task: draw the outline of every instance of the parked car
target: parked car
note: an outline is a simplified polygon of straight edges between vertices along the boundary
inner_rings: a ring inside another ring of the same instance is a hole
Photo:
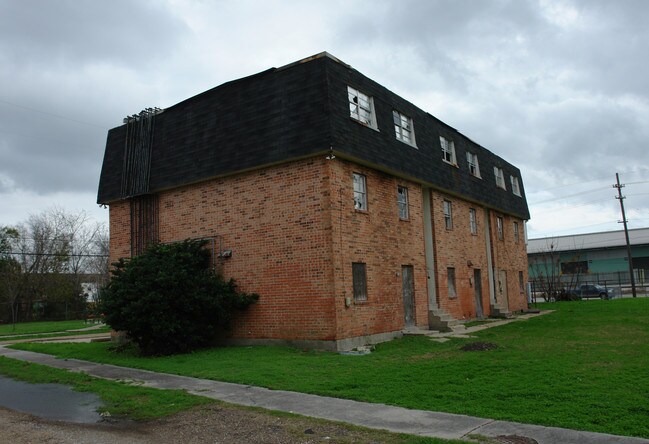
[[[575,296],[581,299],[586,298],[590,298],[611,299],[613,296],[611,291],[605,287],[598,285],[584,284],[576,288],[568,290],[567,293]]]

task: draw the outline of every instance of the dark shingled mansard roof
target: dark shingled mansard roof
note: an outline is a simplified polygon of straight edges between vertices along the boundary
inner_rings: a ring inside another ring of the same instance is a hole
[[[328,54],[323,53],[280,68],[273,68],[251,76],[226,83],[167,108],[155,118],[147,192],[152,193],[257,168],[333,152],[336,156],[386,172],[527,220],[529,216],[521,175],[517,168],[444,123]],[[99,186],[98,203],[106,204],[126,198],[122,189],[122,177],[124,170],[126,124],[109,130]],[[378,131],[360,124],[349,116],[348,85],[372,97],[377,119]],[[392,114],[394,109],[412,118],[417,148],[396,140]],[[439,136],[454,140],[458,168],[443,162]],[[467,150],[478,155],[482,180],[469,174],[466,158]],[[502,168],[508,190],[496,188],[493,167]],[[518,177],[522,196],[515,196],[511,189],[509,175]]]

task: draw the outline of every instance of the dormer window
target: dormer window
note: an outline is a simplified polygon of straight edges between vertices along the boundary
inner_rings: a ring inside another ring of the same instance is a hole
[[[480,173],[478,158],[476,154],[475,153],[467,152],[467,161],[469,169],[471,175],[478,178],[481,178]]]
[[[497,187],[506,190],[506,187],[504,178],[504,174],[502,169],[497,167],[494,167],[494,172],[496,184]]]
[[[416,148],[414,133],[413,122],[411,118],[397,111],[393,111],[393,119],[395,130],[395,135],[397,139],[410,145]]]
[[[440,143],[442,151],[443,159],[444,162],[457,166],[454,143],[453,141],[440,136]]]
[[[371,97],[358,90],[348,86],[348,94],[350,117],[360,123],[368,126],[377,130],[377,127],[372,96]]]
[[[510,176],[510,180],[513,194],[520,197],[521,196],[520,185],[519,187],[518,177],[514,176]]]

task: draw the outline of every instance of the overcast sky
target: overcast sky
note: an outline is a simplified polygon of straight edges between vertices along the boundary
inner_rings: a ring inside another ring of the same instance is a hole
[[[83,210],[98,221],[108,221],[108,210],[96,206],[96,195],[107,130],[121,124],[124,117],[148,107],[166,107],[225,82],[326,51],[430,113],[520,168],[531,213],[527,231],[530,238],[622,229],[619,203],[615,198],[615,172],[620,173],[630,228],[649,227],[649,0],[484,0],[314,1],[270,0],[244,1],[0,0],[0,226],[14,224],[55,205],[76,213]]]

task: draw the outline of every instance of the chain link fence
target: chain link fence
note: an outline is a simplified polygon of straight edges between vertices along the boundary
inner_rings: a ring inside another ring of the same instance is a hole
[[[555,277],[553,282],[549,282],[549,278],[532,278],[530,282],[530,290],[531,302],[541,302],[551,300],[561,291],[566,291],[584,284],[597,285],[604,287],[613,298],[621,298],[632,297],[632,291],[630,275],[629,271],[617,271],[619,272],[595,273],[586,273],[578,275],[569,274],[565,274]],[[645,274],[645,270],[641,269],[634,272],[636,291],[636,296],[649,297],[649,274]]]

